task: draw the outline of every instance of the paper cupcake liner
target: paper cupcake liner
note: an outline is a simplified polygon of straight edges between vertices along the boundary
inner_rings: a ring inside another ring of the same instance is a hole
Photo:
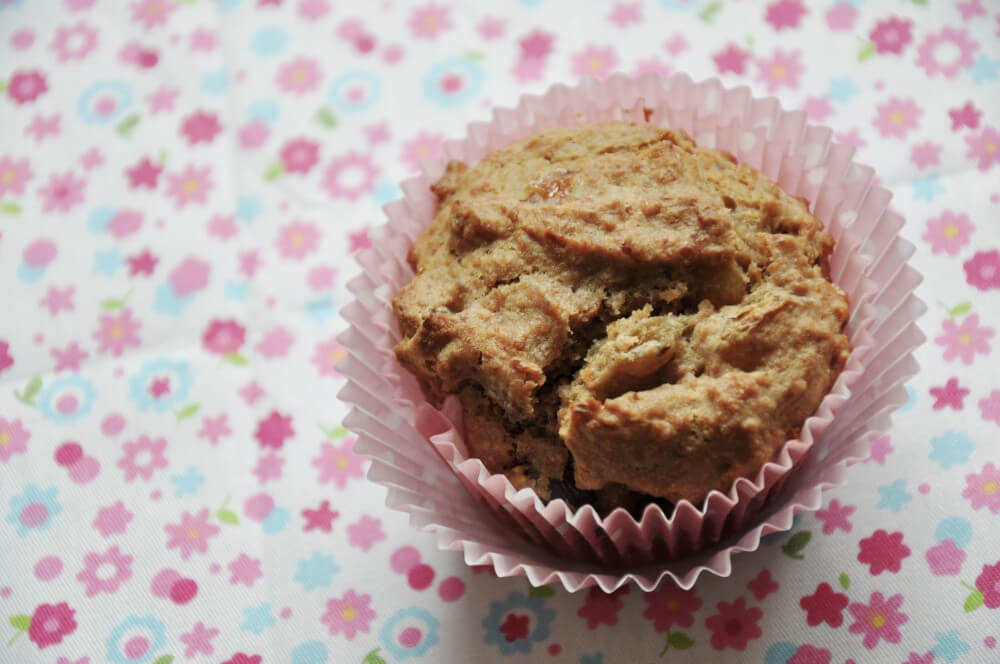
[[[922,278],[906,262],[915,249],[897,235],[904,219],[888,209],[890,192],[873,184],[873,169],[853,163],[854,148],[831,143],[832,129],[807,124],[803,111],[784,111],[774,98],[754,99],[747,88],[726,89],[715,79],[695,84],[686,76],[629,78],[619,75],[602,82],[587,81],[576,87],[556,85],[543,95],[522,97],[516,108],[495,110],[492,121],[469,125],[467,138],[446,142],[443,159],[422,163],[421,174],[401,184],[404,198],[386,206],[387,223],[370,233],[374,246],[358,255],[362,273],[347,285],[356,299],[341,312],[350,327],[338,338],[349,353],[338,368],[348,381],[338,396],[352,408],[344,424],[358,435],[357,451],[372,458],[369,479],[388,488],[387,506],[409,513],[413,526],[437,534],[440,548],[462,551],[469,565],[490,565],[499,576],[525,574],[534,585],[560,581],[570,592],[595,584],[608,592],[630,581],[649,591],[667,577],[688,589],[702,572],[729,575],[733,553],[758,549],[762,536],[790,528],[794,514],[819,508],[822,490],[844,484],[846,466],[869,455],[870,441],[889,427],[889,414],[908,399],[903,384],[918,371],[912,352],[925,339],[914,323],[926,308],[912,293]],[[391,310],[391,300],[412,277],[406,252],[435,215],[437,202],[430,190],[451,158],[473,165],[492,152],[542,129],[620,119],[686,130],[699,145],[724,150],[776,180],[790,195],[803,197],[837,242],[830,261],[831,279],[849,294],[850,313],[845,330],[854,348],[842,372],[814,415],[803,424],[799,439],[786,442],[779,454],[752,478],[739,478],[727,492],[712,491],[699,506],[681,500],[670,515],[650,504],[638,520],[620,509],[603,518],[589,505],[572,511],[561,499],[544,504],[531,489],[516,490],[503,474],[491,474],[478,459],[468,457],[457,399],[450,398],[440,412],[427,404],[416,380],[397,363],[392,349],[401,337]]]

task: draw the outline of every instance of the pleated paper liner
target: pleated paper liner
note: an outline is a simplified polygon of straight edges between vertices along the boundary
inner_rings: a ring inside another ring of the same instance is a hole
[[[348,284],[355,298],[342,312],[350,327],[339,337],[348,354],[338,368],[348,381],[338,396],[352,408],[344,424],[358,435],[357,451],[372,458],[369,479],[388,488],[387,505],[408,513],[413,526],[436,534],[441,548],[462,551],[469,565],[490,565],[499,576],[525,574],[534,585],[559,581],[570,591],[596,584],[608,592],[630,581],[649,591],[669,577],[686,589],[704,572],[728,576],[733,553],[758,549],[762,536],[790,528],[794,514],[819,509],[823,489],[844,484],[846,466],[869,455],[871,439],[888,430],[891,412],[908,399],[903,384],[918,371],[912,352],[925,339],[914,323],[926,307],[912,294],[921,278],[907,263],[914,247],[898,236],[904,219],[888,209],[889,192],[873,184],[874,170],[852,163],[854,148],[831,143],[832,129],[807,124],[804,111],[784,111],[774,98],[754,99],[747,88],[726,89],[715,79],[695,84],[686,76],[631,78],[619,75],[602,82],[587,81],[576,87],[557,85],[541,96],[524,96],[514,109],[496,109],[491,122],[469,125],[467,138],[446,142],[444,159],[423,163],[421,174],[401,184],[403,198],[384,207],[388,222],[371,233],[373,247],[358,255],[362,273]],[[800,439],[791,440],[752,478],[741,478],[725,493],[713,490],[700,506],[682,500],[670,514],[650,504],[638,520],[620,509],[603,518],[589,505],[573,511],[560,499],[544,504],[530,489],[516,491],[503,474],[491,474],[478,459],[468,457],[457,400],[451,398],[440,412],[427,404],[415,379],[397,363],[392,349],[400,338],[390,301],[413,276],[405,255],[435,214],[437,201],[430,190],[451,158],[473,165],[490,153],[543,129],[619,119],[686,130],[700,146],[724,150],[778,182],[787,193],[804,198],[837,242],[830,260],[831,279],[848,293],[851,312],[845,329],[853,349],[847,364],[813,416],[802,425]]]

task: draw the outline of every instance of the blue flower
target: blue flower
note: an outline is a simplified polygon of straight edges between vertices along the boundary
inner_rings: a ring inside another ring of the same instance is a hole
[[[334,318],[336,311],[332,297],[328,295],[315,300],[308,301],[305,305],[305,315],[313,324],[322,325],[330,321]]]
[[[234,9],[239,6],[242,2],[242,0],[217,0],[217,5],[220,10],[227,11]]]
[[[98,275],[112,277],[123,264],[123,260],[117,248],[114,248],[106,252],[99,252],[95,253],[95,259],[93,273]]]
[[[949,539],[953,541],[958,548],[963,549],[969,544],[973,535],[973,529],[969,521],[961,517],[953,516],[945,519],[941,521],[935,531],[935,542],[940,543]]]
[[[202,91],[208,94],[220,94],[229,88],[230,81],[228,73],[223,68],[215,71],[204,74],[202,78],[202,83],[201,87]]]
[[[176,316],[182,313],[187,306],[193,299],[193,295],[177,296],[169,283],[163,283],[155,290],[153,305],[154,310],[165,315]]]
[[[378,183],[372,193],[373,198],[376,205],[381,206],[400,198],[402,194],[401,190],[395,182],[387,178],[382,178]]]
[[[253,34],[250,40],[250,48],[259,57],[266,57],[278,55],[285,49],[289,40],[288,34],[280,28],[276,27],[266,27],[259,30]]]
[[[274,507],[268,516],[262,523],[262,528],[265,533],[270,534],[276,534],[282,531],[289,521],[289,512],[285,509],[281,507]]]
[[[249,222],[256,218],[262,211],[262,206],[258,198],[252,197],[240,197],[237,202],[237,207],[236,216],[241,220],[245,222]]]
[[[972,74],[973,82],[978,85],[986,81],[996,81],[998,77],[998,69],[1000,69],[1000,59],[996,60],[992,60],[984,54],[980,54],[975,61],[974,65],[967,70]]]
[[[939,175],[935,173],[930,173],[924,177],[913,178],[912,182],[914,189],[913,200],[922,200],[930,202],[939,195],[945,193],[946,189],[941,183]]]
[[[660,4],[664,9],[673,10],[686,11],[694,8],[697,4],[695,0],[659,0]]]
[[[129,378],[129,390],[131,398],[142,411],[152,408],[160,412],[166,412],[173,406],[183,401],[187,396],[193,381],[187,363],[179,360],[174,360],[165,357],[146,362],[139,373]]]
[[[958,630],[951,630],[946,633],[934,633],[936,644],[932,651],[936,657],[940,657],[949,662],[953,662],[971,650],[970,645],[960,638]]]
[[[847,102],[859,92],[851,77],[843,77],[831,80],[829,90],[827,95],[833,102]]]
[[[41,278],[46,268],[28,265],[27,263],[22,263],[18,268],[17,274],[18,278],[25,282],[30,283],[37,281]]]
[[[379,79],[369,72],[361,70],[355,70],[344,74],[333,81],[328,92],[329,101],[334,108],[344,113],[352,113],[369,109],[377,103],[381,96],[381,85]]]
[[[132,615],[114,627],[106,642],[108,659],[114,664],[144,664],[152,660],[156,654],[166,643],[166,636],[164,623],[149,615],[141,617]],[[125,653],[125,647],[134,639],[144,639],[147,645],[144,654],[132,656],[133,652]]]
[[[241,631],[249,631],[259,636],[259,635],[276,624],[276,620],[271,614],[271,607],[270,603],[263,603],[257,606],[244,608],[242,611],[244,619],[240,626]]]
[[[62,512],[62,507],[58,501],[58,490],[54,487],[43,489],[33,483],[27,485],[22,494],[12,497],[9,503],[11,511],[5,520],[14,526],[19,536],[23,537],[31,531],[47,531],[51,526],[52,518]]]
[[[519,592],[513,592],[504,600],[491,603],[489,615],[482,619],[481,623],[485,631],[484,643],[497,645],[501,653],[506,656],[518,653],[530,653],[535,643],[543,642],[548,639],[555,614],[554,610],[545,606],[543,598],[537,597],[528,598]]]
[[[796,654],[798,647],[796,644],[788,642],[774,642],[766,651],[764,660],[765,664],[786,664],[787,660]]]
[[[88,380],[78,375],[74,374],[56,378],[44,388],[38,398],[38,408],[44,418],[55,423],[64,424],[75,422],[87,414],[90,410],[94,402],[96,393],[92,383]]]
[[[314,552],[310,558],[303,558],[297,562],[294,580],[302,584],[304,590],[309,591],[319,588],[324,588],[330,585],[334,576],[341,570],[331,556]]]
[[[200,487],[206,479],[195,466],[191,466],[182,474],[172,476],[171,481],[175,484],[175,497],[182,497],[186,495],[196,495]]]
[[[230,280],[226,283],[224,295],[227,300],[239,302],[246,300],[249,290],[249,282],[240,280]]]
[[[439,641],[438,630],[439,623],[430,612],[423,608],[411,607],[402,610],[393,615],[384,625],[380,633],[380,640],[383,645],[395,658],[400,660],[422,656]],[[408,637],[405,644],[400,642],[404,631],[410,639],[414,634],[418,635],[417,642],[413,644]]]
[[[931,446],[932,450],[928,458],[937,462],[944,470],[965,463],[976,446],[964,431],[959,432],[948,430],[941,435],[931,439]]]
[[[876,507],[882,509],[887,509],[897,514],[901,510],[902,506],[912,501],[912,495],[906,491],[906,482],[902,478],[890,484],[881,486],[877,488],[881,498]]]
[[[328,659],[328,651],[326,647],[322,642],[313,640],[301,643],[292,650],[291,657],[291,664],[325,664]]]
[[[108,124],[118,118],[131,105],[131,92],[125,84],[118,81],[101,81],[90,86],[81,96],[78,102],[78,113],[85,122],[92,124]]]
[[[459,106],[478,95],[483,86],[485,75],[482,67],[477,61],[455,57],[432,66],[424,80],[424,93],[429,99],[442,107],[450,107]]]
[[[87,225],[89,230],[95,233],[100,233],[104,231],[108,223],[115,215],[117,211],[115,208],[108,206],[100,206],[92,211],[87,220]]]
[[[908,401],[897,409],[897,413],[904,413],[913,409],[916,404],[917,398],[917,394],[913,387],[909,385],[905,385],[904,388],[908,396]]]
[[[279,115],[279,107],[273,99],[262,99],[256,101],[250,105],[247,114],[248,120],[256,120],[270,126],[275,123]],[[241,199],[241,202],[247,199]]]

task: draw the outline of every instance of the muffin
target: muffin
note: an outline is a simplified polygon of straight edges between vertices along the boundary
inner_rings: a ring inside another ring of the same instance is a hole
[[[798,433],[835,382],[851,351],[844,330],[849,311],[846,294],[830,281],[828,259],[834,242],[806,206],[761,173],[724,152],[696,146],[686,133],[645,124],[617,121],[546,130],[490,154],[474,167],[453,160],[432,188],[438,204],[432,221],[407,254],[415,276],[392,301],[401,336],[395,356],[419,381],[430,403],[440,407],[450,394],[459,397],[469,455],[480,459],[490,472],[504,474],[515,489],[532,488],[543,501],[561,498],[574,507],[591,505],[604,515],[621,506],[636,515],[651,502],[666,508],[683,500],[699,505],[712,490],[727,491],[739,477],[752,477]]]

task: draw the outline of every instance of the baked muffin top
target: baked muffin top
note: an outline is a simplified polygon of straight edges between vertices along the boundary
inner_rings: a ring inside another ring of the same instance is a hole
[[[453,161],[432,189],[440,202],[434,219],[409,252],[416,275],[393,302],[402,338],[395,350],[399,361],[418,378],[432,404],[452,393],[462,400],[469,453],[482,459],[491,472],[504,472],[516,486],[532,486],[544,498],[572,496],[610,508],[637,494],[669,500],[700,502],[711,489],[726,490],[737,477],[754,475],[818,407],[851,351],[842,329],[849,311],[845,294],[827,278],[827,260],[833,241],[803,202],[786,194],[777,184],[723,152],[696,147],[685,133],[643,124],[614,122],[545,131],[491,154],[474,167]]]

